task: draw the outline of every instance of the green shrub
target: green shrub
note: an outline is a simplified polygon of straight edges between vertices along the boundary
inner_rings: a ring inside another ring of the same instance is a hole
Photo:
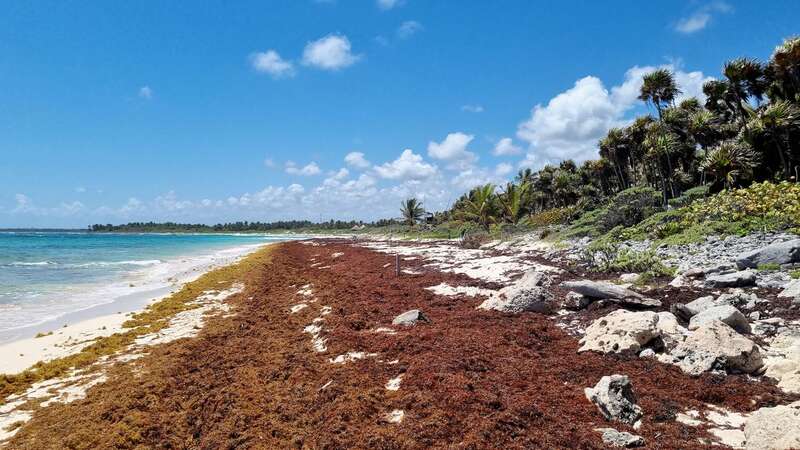
[[[774,263],[763,263],[765,264],[760,264],[757,266],[757,270],[762,271],[775,271],[780,270],[780,264]]]
[[[656,277],[674,275],[675,269],[665,265],[657,255],[652,250],[640,252],[618,246],[606,240],[589,245],[584,253],[584,261],[594,270],[601,272],[633,272],[642,274],[648,280]]]
[[[704,198],[708,195],[709,189],[708,185],[701,186],[698,186],[687,190],[680,196],[669,200],[668,203],[672,208],[679,208],[687,206],[697,200]]]
[[[658,191],[650,187],[644,187],[638,186],[624,190],[617,194],[610,200],[600,221],[604,232],[620,225],[626,227],[630,227],[637,224],[646,218],[661,210],[661,196]]]

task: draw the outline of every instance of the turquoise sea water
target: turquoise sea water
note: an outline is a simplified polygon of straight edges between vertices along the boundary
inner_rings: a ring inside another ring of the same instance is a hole
[[[0,336],[12,330],[54,320],[63,315],[113,301],[121,295],[128,295],[135,291],[162,286],[175,276],[211,261],[217,261],[241,248],[287,239],[281,236],[218,234],[128,234],[73,232],[21,232],[0,232]]]

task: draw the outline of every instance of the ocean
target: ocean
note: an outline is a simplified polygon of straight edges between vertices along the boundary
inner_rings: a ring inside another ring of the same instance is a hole
[[[136,306],[143,306],[145,297],[166,293],[179,282],[195,277],[209,266],[223,264],[265,243],[287,240],[286,236],[243,234],[155,234],[23,231],[0,232],[0,343],[30,336],[25,332],[46,324],[53,326],[62,318],[75,318],[78,311],[102,310],[102,305],[111,305],[117,309],[131,309],[131,300],[124,304],[121,299],[137,299]]]

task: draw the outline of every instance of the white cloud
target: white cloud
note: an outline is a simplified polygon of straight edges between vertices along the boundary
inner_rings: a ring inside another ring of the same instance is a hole
[[[461,110],[465,112],[476,113],[480,113],[484,111],[484,110],[483,106],[479,105],[462,105]]]
[[[402,5],[403,1],[401,0],[376,0],[376,3],[379,9],[384,10],[389,10],[395,7]]]
[[[522,148],[514,144],[512,138],[504,137],[497,142],[492,152],[496,156],[505,156],[514,155],[522,153]]]
[[[509,174],[514,170],[514,166],[508,163],[500,163],[495,167],[495,171],[494,171],[497,176],[503,177]]]
[[[429,142],[427,149],[430,157],[437,159],[446,161],[450,164],[450,168],[464,169],[473,164],[477,159],[475,154],[467,150],[469,143],[474,139],[474,135],[470,135],[460,132],[455,132],[447,135],[443,141],[439,143],[433,141]]]
[[[348,38],[344,35],[332,34],[311,42],[309,42],[305,47],[302,60],[304,65],[313,66],[325,70],[338,70],[349,66],[360,60],[360,55],[356,55],[352,53],[351,44]]]
[[[675,30],[680,33],[687,34],[692,34],[705,28],[711,21],[714,13],[727,13],[732,11],[732,7],[723,1],[718,1],[709,4],[699,9],[690,15],[679,19],[675,25]]]
[[[80,186],[75,188],[75,192],[80,193],[84,193],[88,190],[84,187]]]
[[[330,178],[339,181],[345,179],[350,175],[349,170],[345,168],[341,168],[337,171],[333,172],[330,174]]]
[[[382,178],[396,180],[420,180],[428,178],[436,174],[438,169],[434,166],[425,162],[421,156],[416,154],[410,149],[405,149],[396,160],[379,166],[374,167],[375,172]]]
[[[365,157],[364,153],[355,151],[349,153],[345,156],[344,161],[350,166],[359,169],[364,169],[369,168],[371,164]]]
[[[638,98],[643,75],[657,68],[652,66],[635,66],[626,72],[623,83],[608,90],[598,77],[588,76],[576,81],[574,86],[552,98],[546,105],[536,105],[531,112],[530,118],[520,124],[517,131],[517,137],[529,144],[529,153],[524,161],[529,164],[542,165],[548,162],[569,158],[580,162],[597,156],[596,142],[612,127],[623,126],[631,120],[626,114],[635,106],[642,105]],[[679,70],[672,64],[659,66],[674,71],[677,84],[683,92],[677,101],[694,95],[703,101],[702,84],[712,78],[704,76],[700,71],[690,72]]]
[[[148,86],[146,85],[139,88],[138,92],[138,96],[143,99],[148,100],[152,99],[153,95],[153,90]]]
[[[413,20],[409,20],[401,23],[401,24],[397,30],[397,36],[402,39],[406,39],[409,38],[418,32],[423,30],[423,26],[417,21]]]
[[[295,163],[291,161],[287,161],[285,165],[285,172],[292,175],[312,176],[321,173],[321,170],[317,164],[313,161],[306,165],[307,166],[299,167]]]
[[[268,168],[275,168],[276,166],[276,165],[273,159],[269,158],[265,158],[264,161],[264,166]]]
[[[269,74],[275,79],[291,77],[295,75],[295,71],[293,63],[290,61],[285,60],[274,50],[271,49],[265,52],[258,52],[251,55],[251,64],[256,71]]]

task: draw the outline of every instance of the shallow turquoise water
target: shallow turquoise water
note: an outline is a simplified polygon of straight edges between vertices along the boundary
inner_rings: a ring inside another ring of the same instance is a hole
[[[24,327],[54,319],[61,315],[108,302],[132,284],[149,283],[164,279],[180,268],[181,264],[232,248],[285,240],[287,237],[259,235],[189,234],[131,234],[72,232],[0,232],[0,333],[6,330]]]

